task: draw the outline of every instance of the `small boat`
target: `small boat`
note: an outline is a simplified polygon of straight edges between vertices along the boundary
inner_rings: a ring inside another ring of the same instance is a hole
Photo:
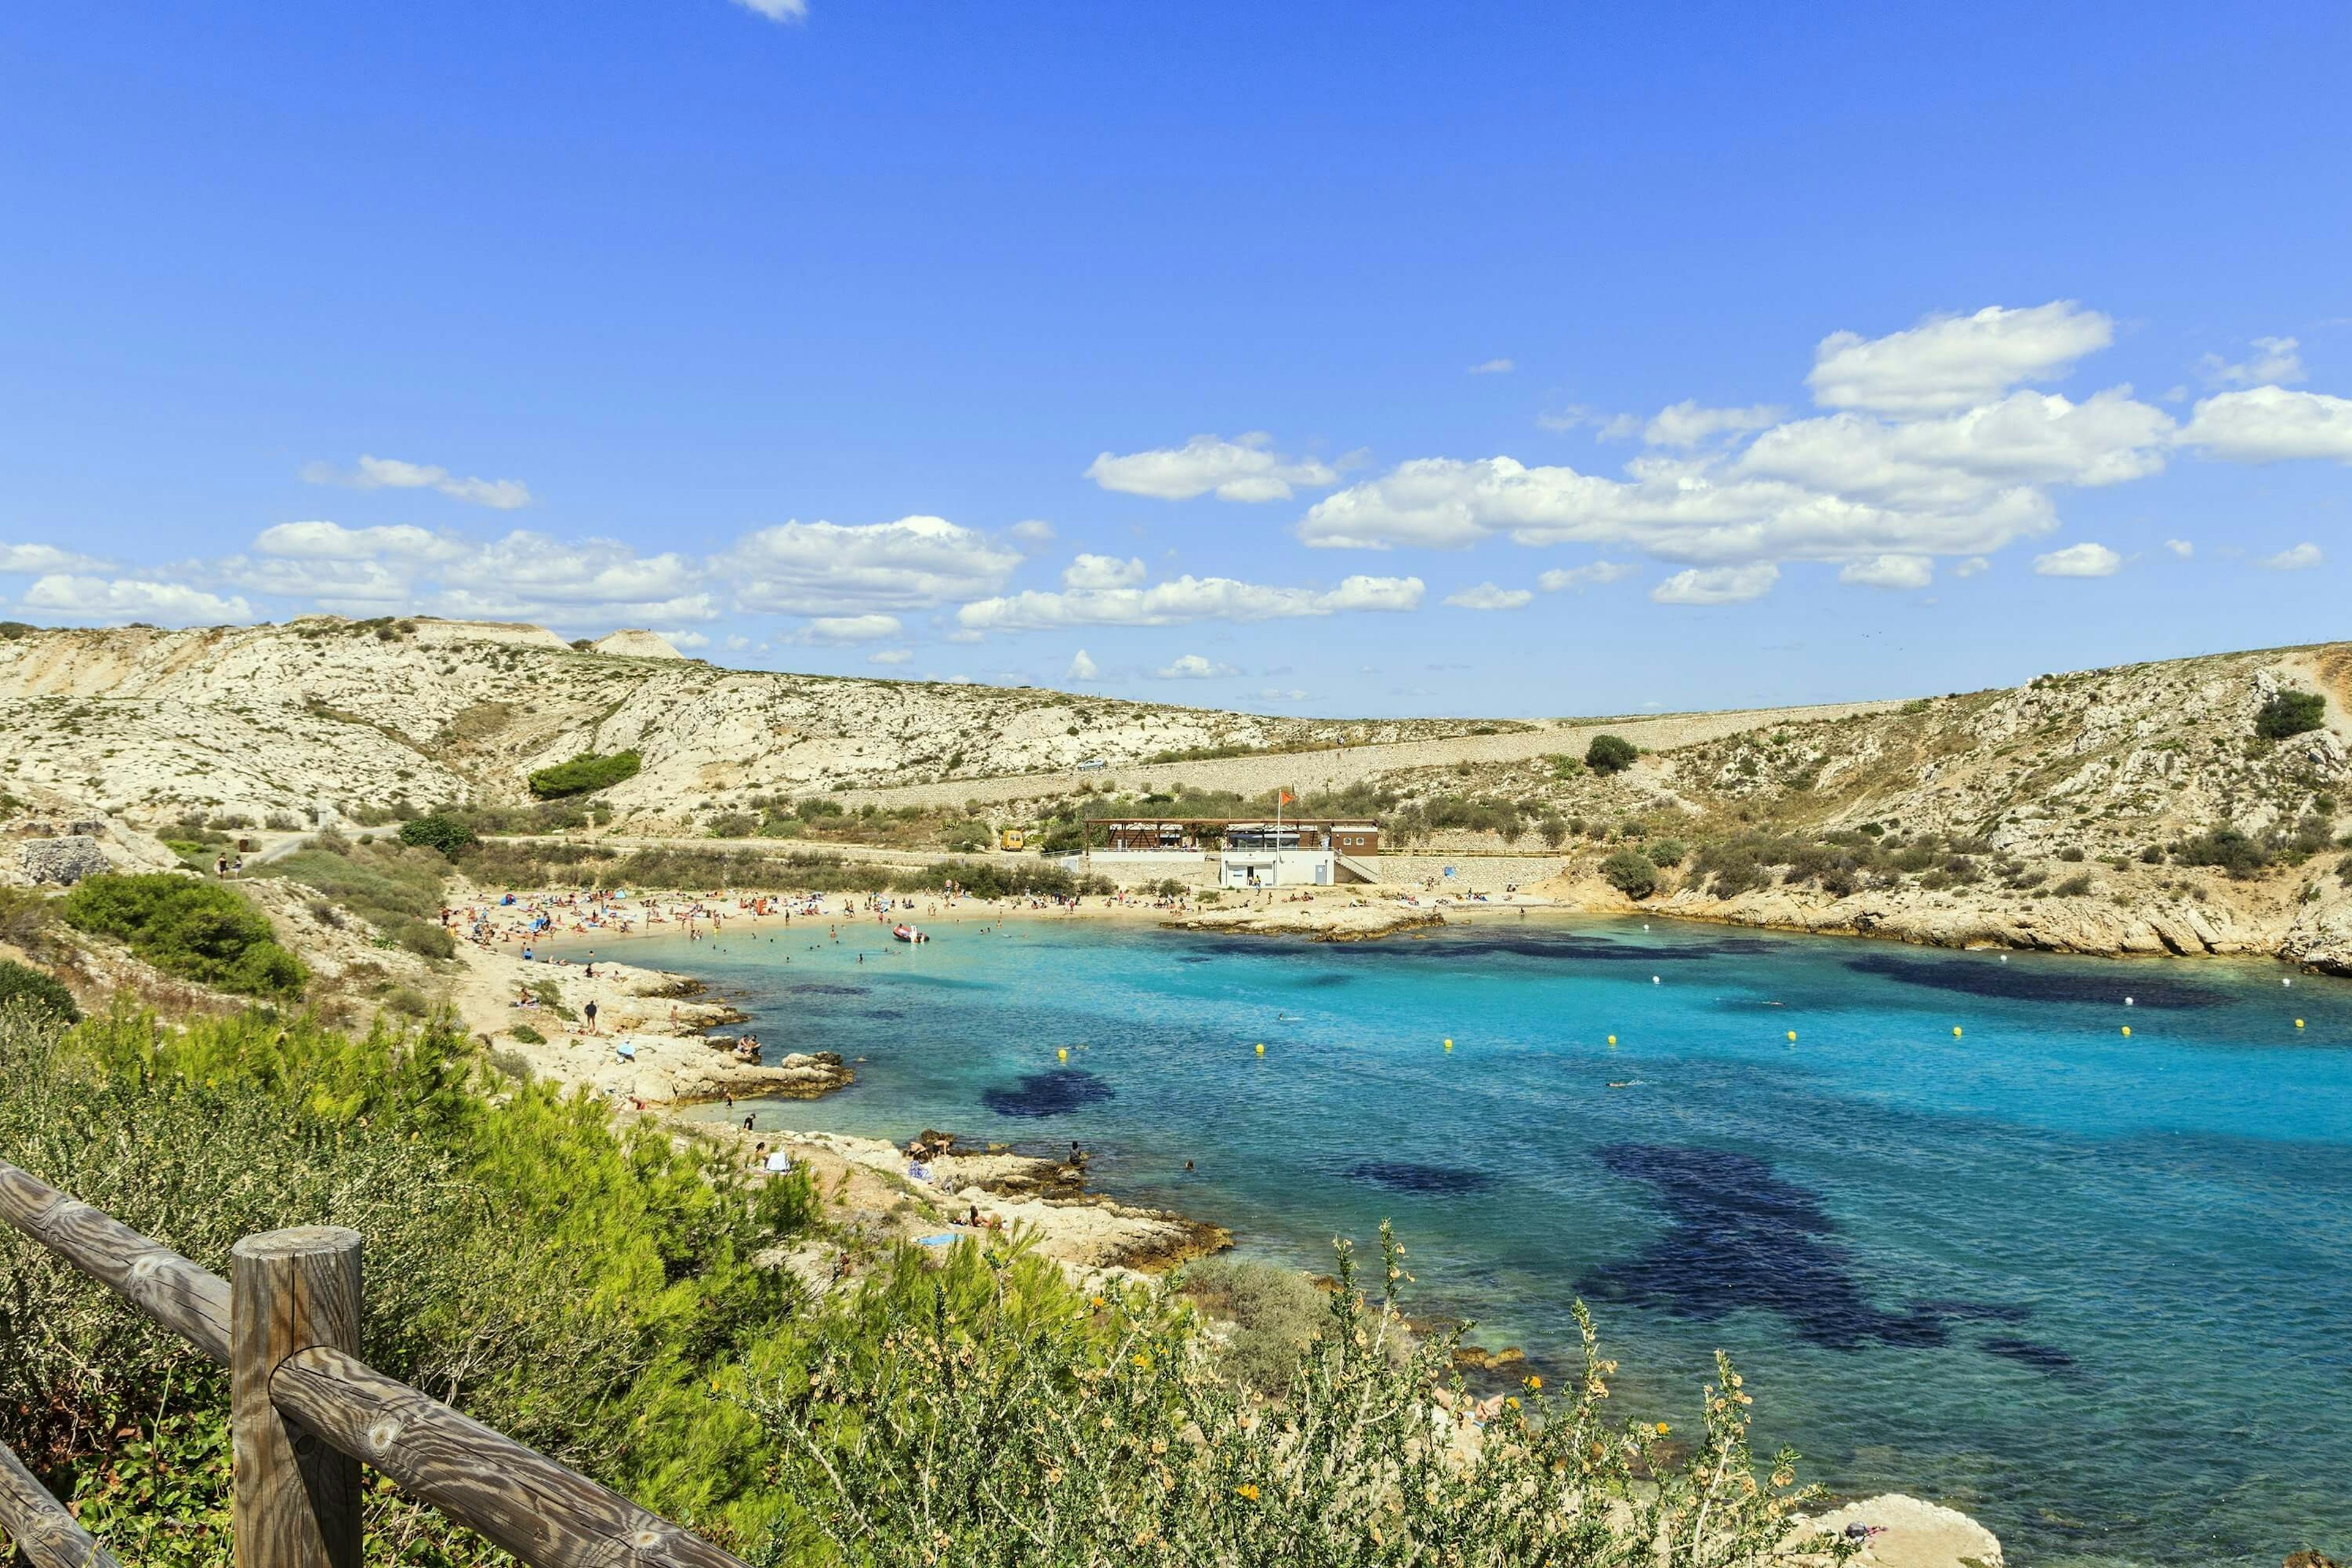
[[[919,931],[909,924],[901,922],[894,927],[891,933],[894,938],[899,942],[912,943],[924,940]]]

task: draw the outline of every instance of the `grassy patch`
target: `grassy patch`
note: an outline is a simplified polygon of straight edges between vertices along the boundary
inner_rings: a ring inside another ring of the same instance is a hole
[[[634,750],[608,754],[582,753],[562,763],[530,773],[528,782],[531,794],[543,800],[580,795],[603,790],[634,776],[641,770],[641,756]]]
[[[122,941],[141,958],[167,973],[246,994],[278,997],[299,994],[310,977],[299,959],[277,942],[268,919],[230,888],[167,872],[133,875],[100,875],[84,879],[62,902],[62,918],[79,929]]]

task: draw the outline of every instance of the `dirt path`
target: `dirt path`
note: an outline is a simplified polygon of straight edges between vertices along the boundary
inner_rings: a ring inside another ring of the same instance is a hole
[[[1456,762],[1507,762],[1560,752],[1582,753],[1593,736],[1606,731],[1654,751],[1680,747],[1774,723],[1827,720],[1900,707],[1896,701],[1869,701],[1802,707],[1591,720],[1544,721],[1530,730],[1481,736],[1468,735],[1311,752],[1265,754],[1176,763],[1144,764],[841,792],[836,797],[846,805],[952,807],[972,800],[995,803],[1065,794],[1085,782],[1099,792],[1144,793],[1147,786],[1164,791],[1180,784],[1202,790],[1231,790],[1249,796],[1279,787],[1331,792],[1394,770],[1453,765]]]

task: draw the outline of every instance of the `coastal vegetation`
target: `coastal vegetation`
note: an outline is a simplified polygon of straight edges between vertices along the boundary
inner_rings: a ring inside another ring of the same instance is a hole
[[[0,1013],[15,1007],[27,1008],[66,1023],[78,1022],[82,1015],[72,992],[58,978],[47,971],[11,960],[0,960]]]
[[[134,954],[165,973],[236,993],[269,998],[299,994],[309,977],[302,961],[277,942],[268,918],[228,887],[168,872],[125,875],[101,875],[87,878],[63,900],[59,914],[72,927],[123,942]]]
[[[1606,776],[1622,772],[1638,759],[1640,750],[1631,742],[1614,734],[1602,733],[1594,737],[1589,745],[1583,759],[1586,767],[1595,773]]]
[[[2257,734],[2266,739],[2280,740],[2318,730],[2325,722],[2326,699],[2318,693],[2283,689],[2265,701],[2256,714],[2254,726]]]
[[[882,1252],[835,1224],[806,1174],[766,1175],[719,1145],[492,1071],[466,1035],[438,1021],[352,1036],[257,1010],[171,1024],[125,1005],[69,1029],[23,1010],[0,1010],[0,1154],[216,1270],[238,1236],[302,1222],[350,1224],[367,1237],[367,1360],[759,1562],[778,1564],[1283,1563],[1785,1562],[1799,1490],[1790,1455],[1759,1462],[1748,1449],[1748,1394],[1721,1363],[1686,1436],[1606,1405],[1612,1368],[1587,1329],[1581,1372],[1559,1391],[1527,1377],[1476,1435],[1447,1335],[1409,1336],[1399,1309],[1402,1251],[1384,1236],[1381,1282],[1364,1290],[1344,1247],[1331,1291],[1289,1289],[1248,1355],[1230,1355],[1202,1304],[1245,1314],[1265,1288],[1207,1268],[1200,1289],[1084,1292],[1018,1238]],[[31,1242],[0,1230],[12,1310],[0,1317],[0,1436],[127,1562],[215,1568],[228,1563],[226,1374]],[[366,1495],[369,1561],[457,1568],[503,1561],[428,1511],[380,1487]],[[862,1258],[865,1277],[818,1296],[781,1258],[806,1247]]]
[[[635,776],[643,766],[640,753],[634,750],[602,755],[583,752],[564,763],[530,773],[528,783],[532,795],[543,800],[582,795],[603,790]]]

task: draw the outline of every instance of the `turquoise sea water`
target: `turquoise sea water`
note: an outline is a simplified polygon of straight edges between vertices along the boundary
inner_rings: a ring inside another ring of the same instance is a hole
[[[871,923],[812,928],[636,945],[629,957],[703,974],[751,1013],[764,1041],[858,1058],[856,1086],[824,1101],[765,1107],[761,1123],[907,1138],[927,1125],[1049,1151],[1083,1140],[1105,1190],[1227,1224],[1247,1251],[1324,1269],[1334,1234],[1368,1242],[1389,1216],[1411,1250],[1419,1309],[1476,1319],[1479,1343],[1523,1345],[1538,1363],[1573,1349],[1572,1300],[1595,1307],[1627,1414],[1683,1421],[1718,1344],[1735,1355],[1759,1399],[1762,1441],[1801,1448],[1809,1473],[1848,1493],[1902,1489],[1968,1509],[2000,1534],[2014,1563],[2274,1563],[2295,1547],[2352,1545],[2352,987],[2257,963],[2105,963],[1732,933],[1660,921],[1499,922],[1355,946],[1020,921],[994,930],[970,914],[919,949],[892,943]]]

